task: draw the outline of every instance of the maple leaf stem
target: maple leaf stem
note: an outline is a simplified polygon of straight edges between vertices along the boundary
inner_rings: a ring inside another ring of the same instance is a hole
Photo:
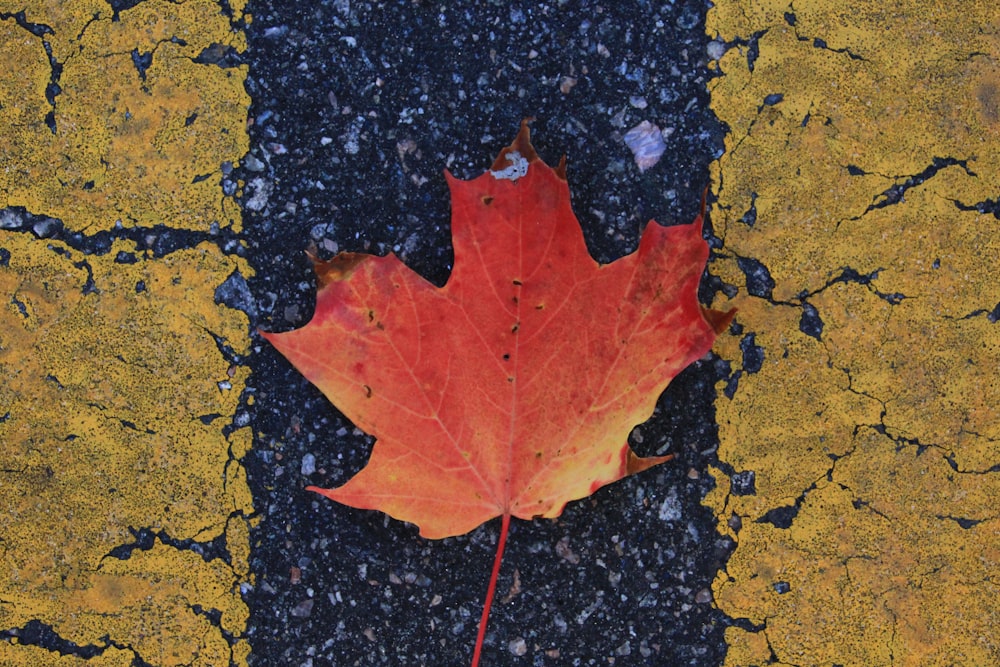
[[[491,607],[495,594],[497,582],[510,524],[511,517],[509,513],[502,514],[502,520],[495,558],[490,580],[485,599],[477,636],[471,667],[478,667],[483,645]]]

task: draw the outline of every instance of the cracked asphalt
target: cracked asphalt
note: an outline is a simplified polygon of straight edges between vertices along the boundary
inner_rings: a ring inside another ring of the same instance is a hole
[[[443,284],[451,265],[445,168],[462,179],[479,175],[530,115],[535,146],[550,164],[566,154],[574,206],[594,258],[606,263],[633,250],[644,224],[688,222],[708,187],[712,255],[700,295],[706,306],[740,311],[711,354],[677,378],[630,441],[641,454],[675,452],[676,460],[572,503],[558,520],[513,523],[486,642],[484,665],[988,665],[1000,663],[998,596],[1000,440],[1000,290],[996,265],[1000,211],[1000,28],[993,3],[831,2],[458,2],[72,0],[29,4],[0,0],[0,290],[0,555],[0,664],[129,666],[462,665],[469,661],[497,534],[495,521],[457,539],[423,541],[412,526],[328,502],[303,487],[339,485],[364,465],[372,444],[256,334],[302,326],[312,314],[315,285],[305,252],[394,252],[434,283]]]

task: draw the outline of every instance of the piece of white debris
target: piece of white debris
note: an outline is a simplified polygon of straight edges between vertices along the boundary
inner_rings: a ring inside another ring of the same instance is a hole
[[[657,163],[664,152],[666,147],[660,128],[648,121],[643,121],[638,125],[632,128],[624,136],[624,142],[633,153],[635,161],[641,172],[653,166]]]
[[[508,151],[505,156],[510,165],[502,170],[491,170],[490,172],[493,177],[498,180],[507,180],[516,181],[527,174],[529,163],[518,151]]]
[[[302,458],[300,470],[302,476],[309,476],[316,472],[316,457],[311,453],[306,453]]]

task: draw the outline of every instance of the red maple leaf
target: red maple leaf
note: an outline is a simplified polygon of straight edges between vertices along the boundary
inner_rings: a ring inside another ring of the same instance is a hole
[[[437,288],[395,258],[345,252],[315,266],[319,286],[314,317],[305,327],[287,333],[263,335],[354,423],[377,439],[367,466],[344,485],[334,489],[308,488],[345,505],[378,510],[418,526],[423,537],[440,538],[463,534],[500,515],[501,533],[473,660],[477,665],[510,518],[558,517],[568,501],[585,497],[607,484],[672,458],[635,456],[626,441],[633,427],[649,418],[660,394],[675,375],[706,353],[733,315],[701,308],[696,290],[708,256],[700,215],[691,224],[669,227],[648,223],[637,252],[603,267],[590,257],[572,209],[563,160],[554,170],[539,159],[531,144],[526,123],[513,143],[500,153],[491,171],[467,183],[447,175],[452,197],[452,234],[456,264],[445,287]]]

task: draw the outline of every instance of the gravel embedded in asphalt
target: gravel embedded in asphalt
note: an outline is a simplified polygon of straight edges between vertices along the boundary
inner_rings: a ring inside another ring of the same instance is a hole
[[[551,165],[566,153],[573,204],[594,257],[607,263],[635,249],[642,226],[652,217],[664,224],[688,222],[697,214],[711,161],[721,153],[723,130],[706,105],[710,40],[702,31],[707,3],[587,2],[275,2],[250,2],[251,153],[233,176],[242,179],[248,256],[257,274],[247,279],[260,328],[277,331],[302,326],[311,316],[316,289],[305,248],[327,257],[338,251],[395,252],[413,268],[440,286],[450,269],[449,202],[442,170],[470,179],[487,170],[498,150],[512,141],[522,118],[532,116],[534,146]],[[256,443],[246,462],[261,522],[253,536],[250,639],[252,665],[461,665],[469,663],[499,526],[493,521],[465,536],[432,542],[418,537],[416,529],[373,512],[345,508],[303,490],[305,485],[341,485],[365,464],[372,443],[266,344],[258,340],[251,383]],[[675,452],[678,459],[570,504],[561,519],[513,523],[484,651],[483,665],[721,665],[727,621],[711,604],[710,586],[731,547],[699,500],[714,484],[706,466],[715,460],[714,385],[728,370],[712,357],[684,371],[664,394],[652,421],[639,427],[631,440],[640,454]],[[642,171],[623,136],[643,123],[659,128],[665,150]]]

